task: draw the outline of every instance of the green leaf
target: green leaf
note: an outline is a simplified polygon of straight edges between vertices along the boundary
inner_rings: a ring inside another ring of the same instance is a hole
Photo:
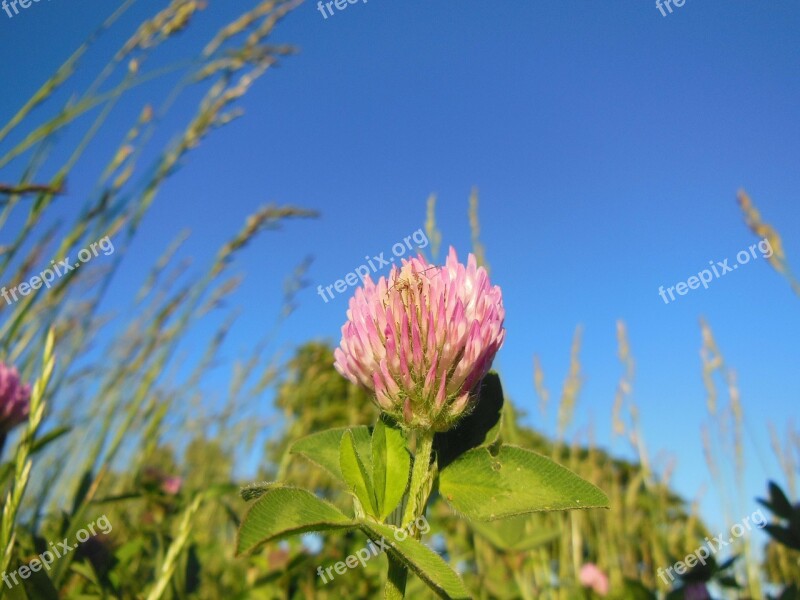
[[[440,473],[439,486],[440,492],[453,508],[469,518],[485,521],[499,519],[532,512],[586,508],[608,507],[608,498],[600,489],[542,455],[514,446],[502,445],[495,456],[485,448],[478,448],[467,452]]]
[[[263,482],[252,483],[242,487],[239,491],[241,498],[247,502],[257,499],[262,496],[271,489],[282,487],[286,485],[279,482],[273,482],[265,481]]]
[[[145,543],[142,538],[134,538],[132,541],[127,542],[117,549],[114,555],[116,560],[123,566],[135,560],[139,559],[144,552]]]
[[[60,596],[45,570],[41,569],[37,571],[30,571],[28,578],[22,581],[24,585],[14,586],[20,588],[24,588],[27,598],[38,600],[58,600]],[[20,595],[19,598],[25,598],[25,595]],[[16,598],[12,594],[11,598]]]
[[[84,562],[73,562],[70,566],[71,571],[80,575],[86,579],[86,580],[91,582],[100,587],[101,584],[91,564]]]
[[[468,599],[472,597],[466,589],[462,580],[438,554],[410,535],[407,529],[399,529],[392,526],[377,523],[370,521],[362,521],[360,525],[363,531],[373,540],[382,540],[376,544],[384,543],[388,548],[388,552],[424,581],[434,592],[442,598],[455,600]]]
[[[8,590],[5,597],[11,600],[29,600],[29,597],[25,589],[25,585],[15,585],[9,590]]]
[[[780,487],[771,480],[768,485],[771,502],[774,508],[774,513],[778,516],[788,520],[790,520],[794,511],[792,505]]]
[[[792,549],[800,551],[800,539],[797,538],[790,529],[772,524],[767,524],[764,528],[773,539],[779,543]]]
[[[530,515],[521,515],[514,517],[490,522],[480,521],[470,521],[469,526],[477,533],[483,537],[500,550],[521,552],[533,549],[550,542],[560,537],[562,533],[557,529],[549,529],[541,530],[538,522],[534,523]]]
[[[504,402],[503,392],[499,377],[496,372],[490,372],[483,378],[479,391],[479,397],[473,412],[458,422],[456,427],[446,432],[436,434],[434,441],[434,449],[436,453],[439,470],[443,469],[467,451],[477,447],[489,446],[497,442],[500,433],[502,409]]]
[[[409,482],[411,460],[406,444],[406,440],[402,432],[399,428],[388,426],[380,418],[372,432],[372,450],[373,482],[377,504],[377,515],[381,521],[391,514],[403,498]]]
[[[267,542],[306,532],[354,528],[357,524],[333,505],[316,497],[308,491],[298,488],[284,487],[270,489],[255,502],[247,512],[239,529],[236,542],[237,555],[250,552]]]
[[[38,452],[45,448],[46,446],[60,438],[71,431],[72,428],[68,426],[60,426],[43,435],[35,441],[31,450],[32,454]]]
[[[348,488],[358,499],[364,511],[373,516],[377,515],[377,504],[371,478],[357,452],[353,436],[350,431],[346,431],[342,437],[340,447],[340,468]]]
[[[366,469],[372,471],[370,446],[371,442],[369,427],[364,426],[350,428],[346,427],[327,430],[304,437],[297,441],[291,446],[289,451],[294,454],[298,454],[324,469],[341,482],[347,484],[340,469],[340,446],[342,437],[346,431],[350,431],[354,438],[356,447],[360,456],[364,457]]]
[[[71,427],[66,426],[62,426],[54,429],[35,440],[31,448],[30,455],[33,456],[41,451],[50,444],[71,431]],[[0,465],[0,484],[2,484],[5,480],[13,471],[14,466],[13,462],[8,462]]]

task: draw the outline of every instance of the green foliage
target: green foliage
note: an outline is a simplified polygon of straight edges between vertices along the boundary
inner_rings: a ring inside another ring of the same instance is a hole
[[[371,476],[365,467],[356,450],[354,439],[350,431],[345,431],[340,444],[340,465],[341,471],[348,488],[354,495],[358,502],[356,513],[363,515],[363,511],[372,516],[376,516],[378,512],[377,502]]]
[[[667,596],[667,600],[682,600],[693,586],[707,589],[707,585],[713,582],[724,588],[738,590],[741,586],[737,583],[733,565],[739,557],[734,556],[719,565],[714,557],[710,556],[702,563],[696,565],[684,574],[679,576],[679,584]]]
[[[347,485],[347,480],[343,474],[340,459],[340,448],[345,434],[349,433],[358,452],[367,461],[367,466],[372,470],[371,457],[371,432],[366,426],[350,428],[345,427],[332,429],[309,435],[302,438],[293,444],[290,449],[291,453],[300,455],[319,466],[335,477],[338,481]]]
[[[773,524],[766,524],[765,529],[775,541],[795,551],[800,551],[800,503],[792,505],[781,488],[773,482],[769,482],[769,500],[759,499],[757,500],[782,521],[786,522],[785,526]]]
[[[434,449],[437,455],[439,468],[444,469],[454,460],[470,449],[478,447],[489,446],[497,442],[501,429],[504,398],[499,376],[495,372],[491,372],[482,380],[479,392],[479,401],[470,414],[457,423],[456,427],[448,431],[436,435],[434,441]]]
[[[395,509],[401,501],[407,489],[410,475],[411,459],[406,440],[400,428],[387,425],[380,418],[374,427],[371,441],[373,476],[373,484],[377,508],[376,517],[383,522]]]
[[[608,507],[609,501],[606,495],[596,487],[545,457],[531,451],[516,447],[503,445],[493,454],[488,448],[476,448],[465,453],[440,473],[440,491],[449,503],[458,511],[467,517],[482,520],[496,520],[527,513],[541,511]]]
[[[778,581],[783,584],[787,584],[778,598],[797,598],[800,587],[800,503],[792,504],[780,486],[771,480],[768,484],[768,499],[758,499],[758,502],[768,509],[777,519],[777,523],[765,524],[764,529],[772,539],[767,548],[767,558],[768,574],[774,577],[773,569],[775,564],[781,566],[782,576]]]
[[[499,444],[501,412],[504,402],[499,377],[492,373],[480,388],[476,408],[455,435],[417,433],[414,467],[409,485],[410,460],[405,434],[382,419],[378,418],[370,435],[367,427],[335,428],[303,437],[291,446],[291,450],[323,468],[340,481],[353,496],[356,519],[368,533],[392,533],[391,526],[377,523],[386,519],[406,494],[404,524],[424,514],[435,473],[439,470],[439,491],[458,512],[471,519],[494,520],[535,512],[608,506],[608,498],[595,486],[543,456],[518,447]],[[279,484],[247,491],[247,496],[261,495],[241,525],[237,549],[241,552],[294,533],[352,527],[354,523],[335,508],[305,491],[285,488]],[[469,597],[461,581],[436,554],[411,537],[405,541],[392,542],[392,558],[420,577],[435,593],[447,598]],[[551,532],[539,538],[533,546],[518,539],[511,528],[500,528],[491,534],[496,544],[507,549],[536,547],[553,538]],[[387,598],[402,597],[405,586],[404,576],[392,566],[386,592]],[[280,515],[281,503],[291,492],[294,505],[289,515]],[[439,450],[430,471],[429,456],[433,447]],[[502,539],[505,531],[510,539]],[[302,499],[294,497],[302,492]]]
[[[434,552],[411,536],[398,538],[398,533],[404,530],[370,521],[364,521],[361,526],[371,538],[376,539],[380,538],[390,545],[390,553],[418,576],[440,597],[454,600],[471,598],[471,596],[458,576],[439,555]]]
[[[121,260],[158,192],[212,130],[230,122],[237,101],[279,56],[286,56],[292,49],[265,42],[276,23],[292,9],[292,2],[254,1],[215,33],[203,54],[164,69],[149,64],[164,64],[157,52],[197,17],[203,2],[177,0],[150,7],[151,16],[127,39],[85,91],[74,89],[58,107],[58,88],[79,83],[70,79],[95,38],[80,47],[0,131],[0,162],[7,176],[19,173],[19,183],[0,186],[0,224],[24,223],[0,249],[0,272],[6,285],[26,280],[51,261],[66,258],[102,238],[113,238],[116,254],[59,278],[54,285],[4,308],[0,332],[0,358],[14,361],[29,382],[43,375],[39,358],[47,330],[55,331],[55,366],[47,396],[33,413],[41,434],[28,436],[17,446],[33,462],[11,478],[13,464],[0,465],[0,482],[23,502],[5,506],[4,529],[9,573],[48,548],[48,541],[69,539],[104,511],[115,528],[107,535],[95,536],[25,583],[39,586],[31,597],[45,597],[48,584],[62,598],[228,597],[245,591],[246,565],[236,564],[220,547],[231,547],[238,518],[228,498],[215,497],[209,503],[194,502],[221,484],[231,490],[231,450],[242,450],[243,433],[261,428],[257,421],[242,418],[244,402],[263,392],[269,376],[233,383],[224,409],[208,415],[209,402],[199,402],[204,376],[214,362],[231,320],[223,318],[199,363],[179,363],[186,337],[201,320],[213,321],[238,284],[230,273],[236,254],[257,235],[293,217],[310,217],[316,213],[293,207],[263,207],[246,219],[245,226],[221,248],[204,273],[187,273],[172,260],[185,236],[181,234],[153,267],[137,296],[113,318],[99,310],[112,278],[118,278]],[[97,167],[97,190],[64,214],[52,211],[74,166],[104,130],[118,142],[120,126],[124,137],[117,152],[83,161],[82,181]],[[186,130],[153,136],[172,102],[188,87],[195,87],[198,109],[184,105],[179,113],[193,115]],[[162,449],[160,468],[175,478],[184,469],[183,491],[171,495],[141,474]],[[148,102],[138,115],[126,110],[114,127],[101,127],[124,94],[138,85]],[[66,126],[79,129],[75,150],[61,147],[55,157],[66,156],[66,163],[54,165],[50,152],[62,139]],[[149,79],[177,75],[162,102],[144,85]],[[262,344],[249,356],[243,356],[244,372],[265,370]],[[97,33],[112,29],[133,2],[124,0]],[[147,147],[149,139],[174,139],[164,148]],[[160,446],[164,438],[182,446],[180,453]],[[23,586],[3,586],[0,593],[21,593]],[[55,171],[49,183],[34,184],[48,172]],[[36,106],[36,122],[22,132]],[[208,451],[196,461],[195,450]],[[143,168],[136,161],[154,160]],[[210,441],[221,430],[226,436]]]
[[[241,524],[237,538],[236,549],[239,554],[249,552],[270,541],[283,539],[292,535],[314,531],[323,531],[352,528],[357,524],[331,504],[302,489],[286,487],[274,487],[266,492],[250,507]]]

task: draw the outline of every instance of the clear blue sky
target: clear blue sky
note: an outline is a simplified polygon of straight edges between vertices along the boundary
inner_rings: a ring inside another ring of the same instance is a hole
[[[690,499],[706,488],[705,511],[715,525],[725,527],[702,456],[700,425],[708,420],[701,378],[699,316],[707,317],[728,362],[737,372],[749,428],[747,497],[763,494],[767,477],[783,480],[767,444],[766,422],[784,426],[798,414],[800,299],[761,257],[666,306],[658,294],[659,286],[671,286],[757,242],[744,225],[734,197],[740,185],[748,190],[764,216],[782,234],[788,258],[800,267],[800,119],[800,5],[789,0],[710,2],[691,0],[664,18],[652,2],[449,2],[372,0],[351,5],[325,20],[312,3],[305,3],[278,28],[276,41],[296,43],[302,51],[263,78],[242,103],[247,116],[206,140],[159,195],[110,298],[123,303],[140,284],[150,264],[183,226],[194,232],[185,250],[202,265],[257,206],[272,200],[320,209],[320,220],[297,222],[256,242],[236,265],[248,277],[238,300],[244,312],[225,350],[229,359],[244,351],[274,322],[284,276],[308,253],[315,257],[301,303],[277,342],[285,348],[319,336],[337,341],[347,302],[343,295],[326,304],[315,294],[317,284],[328,285],[423,225],[428,193],[439,194],[438,219],[445,241],[464,254],[470,249],[467,200],[471,185],[481,189],[481,235],[495,282],[503,287],[507,313],[508,339],[497,360],[508,395],[528,412],[530,425],[553,433],[553,409],[543,421],[533,392],[531,358],[540,354],[551,396],[558,396],[566,371],[574,326],[584,325],[584,381],[573,433],[595,422],[597,441],[628,457],[628,445],[610,437],[610,410],[621,367],[616,358],[615,321],[625,319],[637,367],[634,391],[651,454],[663,451],[678,461],[675,484]],[[0,11],[0,121],[4,122],[111,10],[108,0],[42,0],[11,20]],[[157,82],[120,104],[94,153],[81,163],[60,210],[81,205],[99,170],[144,102],[159,98],[166,88]],[[229,4],[215,0],[171,50],[176,57],[201,44],[232,12]],[[143,3],[81,63],[92,74],[147,12]],[[178,110],[163,126],[173,136],[191,116]],[[65,88],[63,99],[91,80],[87,73]],[[12,165],[0,181],[19,173]]]

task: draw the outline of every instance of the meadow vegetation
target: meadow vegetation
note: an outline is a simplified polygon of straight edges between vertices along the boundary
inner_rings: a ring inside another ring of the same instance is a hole
[[[75,75],[96,39],[114,29],[134,0],[125,0],[87,42],[78,49],[0,129],[0,279],[8,288],[27,281],[51,264],[107,238],[113,241],[115,253],[93,260],[12,303],[0,302],[0,395],[7,404],[0,410],[1,573],[15,572],[63,540],[76,547],[14,585],[0,584],[0,598],[196,598],[200,599],[373,598],[383,596],[387,560],[381,556],[324,584],[316,571],[354,553],[368,541],[360,531],[287,538],[237,556],[236,535],[248,506],[260,492],[236,470],[236,460],[266,426],[256,408],[271,396],[280,422],[262,453],[260,480],[306,488],[347,511],[349,495],[334,477],[292,449],[297,442],[326,429],[374,425],[380,414],[369,394],[337,373],[332,345],[311,339],[287,358],[278,357],[271,343],[274,332],[294,310],[308,264],[287,267],[282,308],[247,355],[231,359],[219,352],[235,320],[236,293],[242,279],[231,267],[253,239],[280,227],[291,231],[295,219],[325,218],[309,207],[267,204],[250,215],[198,274],[176,258],[187,235],[181,232],[153,266],[130,305],[108,313],[102,304],[116,278],[125,277],[126,254],[161,189],[200,144],[214,144],[213,132],[243,115],[237,102],[279,61],[291,69],[292,46],[270,43],[271,33],[299,2],[276,0],[256,2],[210,37],[200,56],[164,67],[157,53],[202,15],[203,1],[173,0],[137,28],[84,91],[59,105],[53,100]],[[635,450],[635,462],[614,457],[589,439],[567,439],[583,380],[580,327],[574,334],[569,375],[553,402],[537,358],[531,376],[543,410],[558,414],[558,433],[551,439],[532,428],[513,398],[506,397],[498,432],[503,443],[532,449],[569,469],[607,494],[609,509],[532,513],[488,523],[460,516],[436,493],[426,509],[431,528],[424,540],[460,574],[474,598],[533,599],[688,597],[712,581],[736,598],[796,597],[800,579],[800,509],[787,498],[797,498],[798,433],[772,431],[773,449],[784,469],[785,481],[756,490],[743,488],[745,420],[733,370],[725,361],[708,322],[700,322],[698,335],[709,415],[714,426],[703,432],[708,468],[728,505],[720,509],[734,521],[762,495],[773,541],[761,550],[746,536],[731,550],[666,583],[657,572],[694,552],[711,532],[700,516],[697,504],[674,493],[671,469],[655,469],[639,425],[640,409],[634,401],[635,360],[623,321],[617,324],[620,377],[607,424]],[[111,156],[92,154],[109,116],[125,95],[157,77],[176,83],[166,97],[143,105]],[[769,260],[797,292],[800,287],[790,269],[777,231],[765,223],[745,191],[738,198],[748,227],[775,250]],[[95,191],[70,219],[52,217],[76,167],[98,164]],[[185,128],[163,148],[153,148],[153,139],[167,112],[191,115]],[[209,366],[227,365],[231,374],[223,403],[206,401]],[[436,261],[441,239],[433,196],[427,204],[428,253]],[[486,250],[478,240],[478,190],[468,201],[477,263],[486,265]],[[408,598],[436,597],[422,579],[410,575],[405,593]],[[78,544],[79,532],[103,515],[113,527]],[[206,339],[198,359],[186,360],[182,350],[187,339]],[[79,141],[66,152],[59,141],[67,128]],[[590,564],[607,583],[590,582]],[[24,396],[29,404],[23,412],[11,404]],[[204,338],[207,322],[223,324]]]

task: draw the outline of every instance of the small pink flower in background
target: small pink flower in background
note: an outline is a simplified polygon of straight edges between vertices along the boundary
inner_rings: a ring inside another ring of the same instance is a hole
[[[142,482],[152,489],[156,488],[164,494],[173,496],[178,494],[181,490],[183,481],[181,477],[167,474],[162,470],[156,467],[148,466],[143,470],[142,477]]]
[[[690,584],[684,588],[684,596],[685,600],[712,600],[705,584],[700,582]]]
[[[455,250],[451,247],[446,263],[442,267],[429,265],[422,256],[403,261],[401,269],[394,265],[388,278],[381,277],[376,284],[367,276],[350,301],[340,346],[335,352],[335,368],[347,379],[374,392],[377,406],[406,428],[446,431],[474,407],[474,390],[489,370],[505,336],[502,296],[499,286],[491,286],[485,269],[477,267],[474,255],[470,254],[466,266],[458,262]]]
[[[161,486],[161,490],[168,495],[176,495],[180,492],[182,485],[182,478],[177,476],[167,476],[163,481]]]
[[[593,563],[587,563],[582,566],[579,575],[579,580],[581,585],[586,588],[590,588],[596,593],[601,596],[607,596],[609,589],[609,583],[607,575]]]
[[[30,385],[21,383],[17,369],[8,367],[0,361],[0,435],[6,434],[14,427],[27,419],[29,411],[29,403],[31,390]]]

